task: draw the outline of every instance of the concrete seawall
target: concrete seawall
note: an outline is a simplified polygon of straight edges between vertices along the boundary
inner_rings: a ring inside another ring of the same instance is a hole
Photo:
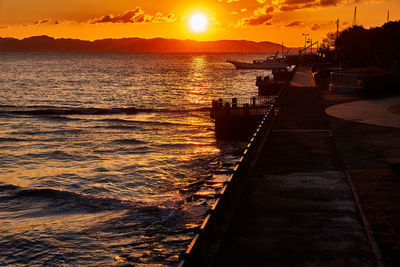
[[[321,91],[316,86],[309,69],[299,67],[290,86],[283,95],[278,114],[266,127],[259,127],[258,133],[267,133],[262,142],[257,137],[242,158],[247,164],[238,163],[234,174],[208,216],[180,262],[180,266],[378,266],[374,252],[369,240],[370,236],[365,232],[360,213],[355,202],[353,193],[334,143],[333,138],[322,103]],[[251,158],[245,156],[250,152]]]
[[[376,266],[376,262],[363,227],[351,190],[335,147],[323,108],[319,88],[313,87],[313,81],[308,69],[299,69],[287,93],[270,135],[261,152],[254,171],[245,184],[245,191],[222,242],[213,265],[218,266]]]

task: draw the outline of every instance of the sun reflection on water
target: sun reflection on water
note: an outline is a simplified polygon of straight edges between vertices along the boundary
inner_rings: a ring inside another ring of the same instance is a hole
[[[209,69],[207,58],[205,55],[199,55],[197,56],[193,56],[190,66],[190,73],[188,78],[190,82],[187,86],[186,95],[186,99],[192,104],[202,104],[202,105],[206,104],[209,100],[207,97],[209,92],[210,86],[210,82],[207,81],[207,77]]]

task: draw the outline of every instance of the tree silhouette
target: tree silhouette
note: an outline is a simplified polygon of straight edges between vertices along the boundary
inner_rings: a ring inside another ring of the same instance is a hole
[[[398,51],[400,43],[400,21],[395,21],[393,22],[389,22],[380,27],[366,29],[361,26],[354,26],[343,31],[339,35],[335,43],[336,49],[343,66],[348,67],[357,67],[376,66],[388,69],[392,69],[397,73],[400,53]]]

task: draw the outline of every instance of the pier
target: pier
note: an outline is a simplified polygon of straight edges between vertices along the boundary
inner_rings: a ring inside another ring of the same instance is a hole
[[[234,173],[230,178],[197,234],[183,256],[179,266],[377,266],[376,253],[372,238],[366,230],[356,202],[357,197],[345,172],[334,143],[332,134],[323,108],[320,89],[315,86],[315,82],[308,68],[298,68],[285,94],[279,112],[272,120],[263,120],[240,161],[235,167]]]
[[[209,116],[214,120],[216,137],[222,139],[237,139],[248,140],[262,120],[265,115],[271,110],[277,110],[281,103],[286,90],[294,74],[295,66],[288,68],[280,68],[272,70],[273,77],[271,80],[269,76],[264,77],[258,76],[256,78],[256,85],[258,88],[258,96],[250,98],[242,98],[220,99],[212,101],[212,108]]]
[[[212,108],[209,116],[214,120],[216,137],[226,139],[242,139],[247,140],[250,135],[254,133],[264,116],[272,109],[273,111],[277,96],[257,96],[259,97],[245,98],[220,99],[212,101]]]

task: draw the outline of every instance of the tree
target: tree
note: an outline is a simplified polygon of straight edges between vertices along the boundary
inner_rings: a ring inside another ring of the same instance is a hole
[[[400,21],[393,22],[389,22],[380,27],[366,29],[361,26],[354,26],[345,30],[340,33],[336,42],[336,51],[339,55],[344,66],[353,67],[357,67],[376,66],[391,69],[395,67],[400,60],[400,54],[398,51],[400,43]],[[394,72],[397,71],[393,69]]]
[[[321,48],[324,50],[328,50],[336,48],[335,47],[336,33],[334,32],[329,32],[326,37],[322,40]]]

